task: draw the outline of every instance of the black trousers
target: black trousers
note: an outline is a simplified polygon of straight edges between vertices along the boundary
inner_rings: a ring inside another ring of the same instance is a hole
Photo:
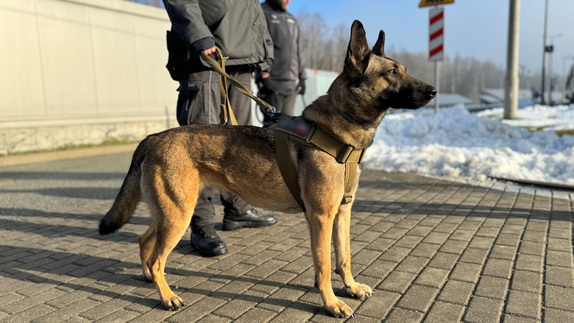
[[[180,125],[199,124],[219,124],[221,111],[220,102],[219,73],[209,70],[194,73],[189,75],[184,79],[180,81],[179,93],[177,105],[177,120]],[[210,188],[204,188],[198,198],[192,219],[192,224],[203,227],[215,225],[215,209],[212,201],[217,191]],[[228,82],[228,93],[232,109],[239,125],[251,125],[251,100]],[[253,207],[237,195],[221,190],[220,195],[225,215],[235,215],[243,213]],[[226,71],[249,89],[251,84],[251,69],[248,65],[226,67]]]

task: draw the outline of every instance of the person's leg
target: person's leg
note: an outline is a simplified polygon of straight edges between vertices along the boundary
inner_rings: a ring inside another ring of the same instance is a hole
[[[238,91],[236,87],[229,82],[227,83],[230,103],[236,118],[238,125],[252,125],[252,118],[251,113],[252,99],[246,95]],[[231,75],[248,89],[251,89],[251,67],[244,65],[236,66],[227,67],[227,73]]]
[[[295,81],[279,80],[274,80],[273,84],[276,86],[277,94],[276,92],[277,102],[276,109],[277,107],[278,111],[286,115],[294,116],[295,102],[297,94],[296,89],[297,85]]]
[[[272,225],[276,223],[276,219],[271,215],[262,214],[240,197],[229,192],[221,191],[221,198],[224,208],[224,215],[223,226],[224,230],[235,230],[244,227],[259,227]],[[228,83],[228,92],[230,103],[239,125],[251,125],[251,99],[247,96],[240,92],[232,85]],[[247,66],[240,66],[228,68],[227,72],[248,88],[250,88],[251,80],[251,69]]]
[[[177,117],[180,125],[199,124],[210,124],[219,123],[220,102],[219,91],[219,75],[211,71],[204,71],[192,74],[185,81],[180,83],[177,111]],[[206,187],[199,195],[191,222],[192,231],[191,236],[192,245],[204,256],[215,256],[227,253],[227,245],[220,239],[215,230],[215,210],[212,201],[215,191]]]
[[[294,116],[295,114],[295,107],[296,99],[298,94],[297,93],[293,93],[293,94],[282,96],[282,107],[281,112],[285,114],[290,116]]]

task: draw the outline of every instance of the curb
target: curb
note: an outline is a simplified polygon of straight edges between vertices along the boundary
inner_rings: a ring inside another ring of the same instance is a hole
[[[138,143],[130,144],[112,146],[105,146],[75,149],[63,151],[44,152],[21,155],[9,155],[0,157],[0,167],[4,167],[9,166],[52,161],[77,158],[118,153],[132,151],[137,147]]]

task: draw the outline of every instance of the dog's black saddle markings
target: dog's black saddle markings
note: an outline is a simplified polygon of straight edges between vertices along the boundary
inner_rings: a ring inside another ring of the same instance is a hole
[[[353,199],[352,190],[356,175],[357,165],[362,161],[366,149],[357,149],[338,140],[332,137],[317,127],[307,123],[300,117],[292,117],[282,116],[272,125],[268,128],[275,130],[275,148],[279,167],[282,175],[291,193],[302,209],[305,213],[305,208],[304,203],[301,198],[300,188],[296,169],[289,152],[289,140],[291,139],[299,142],[305,145],[312,145],[319,148],[336,159],[338,163],[345,164],[345,194],[340,204],[349,204]]]

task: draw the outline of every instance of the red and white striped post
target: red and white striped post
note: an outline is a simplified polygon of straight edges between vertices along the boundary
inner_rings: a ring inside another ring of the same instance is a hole
[[[442,61],[444,57],[444,8],[436,8],[430,10],[429,39],[429,61]]]
[[[434,99],[435,101],[435,113],[438,113],[439,103],[439,93],[440,83],[438,62],[444,60],[444,8],[436,8],[430,10],[429,29],[429,61],[435,61],[435,87],[437,90],[437,94]]]

